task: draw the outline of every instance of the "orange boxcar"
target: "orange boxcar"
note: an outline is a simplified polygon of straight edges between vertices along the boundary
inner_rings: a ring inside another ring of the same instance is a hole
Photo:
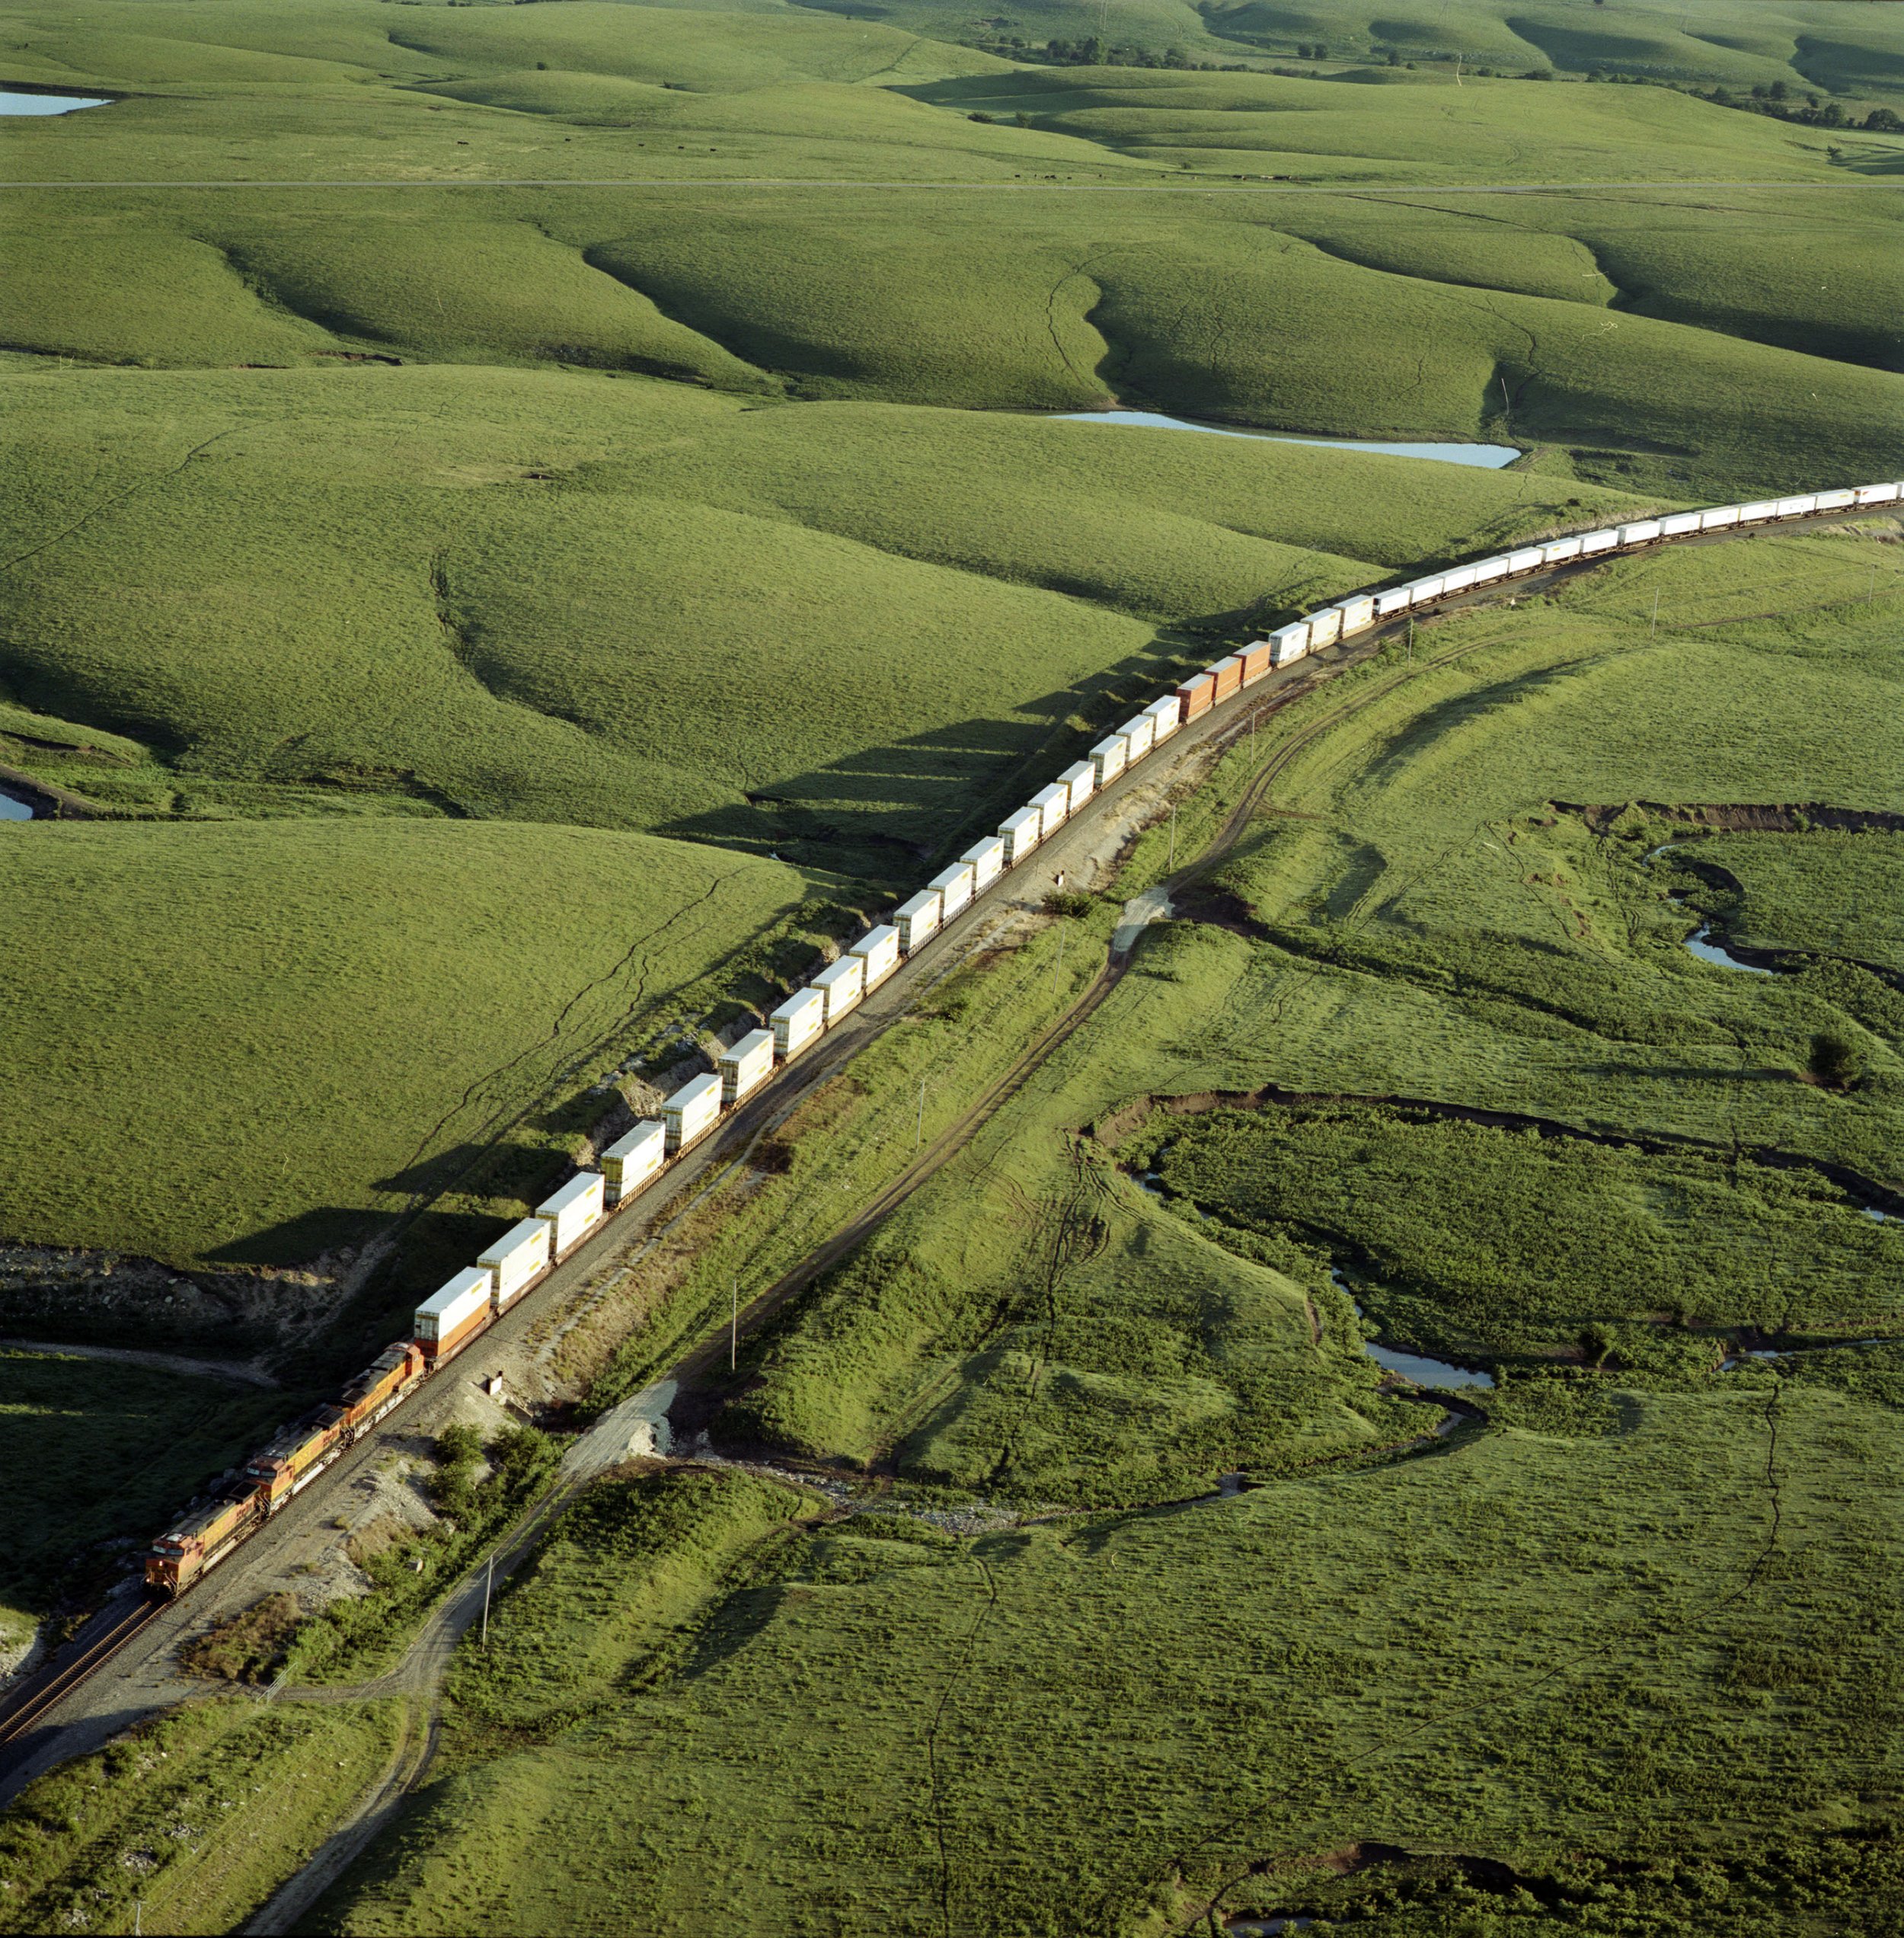
[[[1187,723],[1208,711],[1213,703],[1215,683],[1211,675],[1204,673],[1183,683],[1177,689],[1181,721]]]

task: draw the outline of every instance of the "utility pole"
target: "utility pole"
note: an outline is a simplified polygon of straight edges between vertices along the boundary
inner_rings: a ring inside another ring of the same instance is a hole
[[[493,1549],[488,1559],[486,1575],[481,1633],[481,1645],[486,1649],[493,1580],[494,1555]]]
[[[730,1372],[737,1369],[737,1315],[738,1307],[737,1274],[731,1281],[730,1327]]]

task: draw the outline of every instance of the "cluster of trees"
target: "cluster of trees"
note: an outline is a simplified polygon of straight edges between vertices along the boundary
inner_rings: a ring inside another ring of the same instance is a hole
[[[1646,76],[1590,70],[1586,77],[1590,82],[1667,87],[1717,105],[1806,125],[1891,133],[1904,132],[1904,117],[1890,107],[1879,107],[1869,110],[1861,121],[1848,114],[1836,101],[1826,101],[1815,91],[1795,91],[1783,80],[1754,85],[1748,94],[1740,94],[1720,85],[1706,90]]]

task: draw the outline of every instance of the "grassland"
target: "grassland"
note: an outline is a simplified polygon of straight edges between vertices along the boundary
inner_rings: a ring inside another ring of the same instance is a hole
[[[1290,748],[1269,804],[1093,1015],[960,1156],[759,1342],[715,1429],[720,1441],[870,1473],[861,1514],[803,1533],[747,1482],[679,1473],[599,1501],[500,1617],[503,1652],[461,1670],[448,1779],[331,1905],[333,1929],[404,1929],[428,1902],[477,1929],[607,1928],[634,1894],[653,1929],[692,1930],[715,1874],[736,1914],[774,1929],[1164,1931],[1225,1910],[1382,1914],[1399,1933],[1566,1903],[1575,1929],[1721,1932],[1748,1908],[1875,1907],[1896,1858],[1886,1659],[1896,1592],[1893,1533],[1867,1474],[1897,1432],[1896,1341],[1720,1374],[1720,1338],[1891,1335],[1894,1240],[1819,1169],[1835,1164],[1891,1192],[1903,1019],[1887,983],[1835,964],[1766,981],[1696,961],[1638,800],[1894,805],[1892,628],[1864,587],[1886,549],[1856,539],[1782,539],[1620,564],[1544,598],[1447,621],[1328,691],[1340,724]],[[1503,1374],[1487,1426],[1410,1456],[1422,1408],[1378,1391],[1333,1260],[1392,1338],[1486,1357]],[[1108,908],[1040,939],[1048,982],[1023,957],[949,987],[924,1037],[1018,1014],[1020,1040],[1098,963]],[[1421,1101],[1168,1118],[1161,1159],[1128,1137],[1149,1101],[1263,1086]],[[1857,1031],[1870,1074],[1843,1097],[1797,1080],[1811,1031]],[[768,1167],[717,1242],[773,1242],[789,1176]],[[1188,849],[1275,743],[1240,744],[1178,831]],[[950,1540],[927,1511],[980,1495],[1030,1517],[991,1534]],[[1321,1854],[1382,1845],[1462,1861],[1388,1861],[1338,1883]],[[1545,1140],[1439,1115],[1430,1107],[1540,1115]],[[896,1061],[858,1071],[867,1108],[910,1089]],[[684,1582],[656,1595],[647,1514]],[[1122,891],[1161,870],[1161,836],[1131,857]],[[796,1181],[805,1202],[828,1182],[823,1137]],[[728,1543],[748,1519],[776,1530],[747,1560]],[[1168,1200],[1146,1191],[1121,1162],[1160,1162]],[[1293,737],[1321,711],[1314,702],[1276,718]],[[1216,1478],[1236,1466],[1255,1484],[1219,1500]]]
[[[180,1709],[30,1785],[0,1823],[0,1851],[8,1888],[0,1898],[0,1931],[133,1930],[136,1918],[144,1930],[216,1934],[240,1927],[315,1850],[329,1824],[375,1779],[394,1748],[399,1721],[396,1703],[371,1703],[347,1709],[292,1703],[265,1708],[248,1701],[225,1700]]]
[[[1689,846],[1675,858],[1696,865],[1701,876],[1717,871],[1719,883],[1704,882],[1691,891],[1711,907],[1726,933],[1742,943],[1824,953],[1893,973],[1904,967],[1904,932],[1899,912],[1904,905],[1904,860],[1896,836],[1812,831],[1800,835],[1743,833],[1723,835]]]
[[[42,1610],[61,1594],[85,1594],[113,1581],[126,1545],[149,1539],[152,1528],[193,1493],[203,1476],[231,1465],[276,1426],[282,1416],[285,1396],[220,1380],[99,1360],[0,1348],[0,1467],[6,1474],[7,1539],[0,1604]],[[115,1450],[110,1460],[98,1457],[102,1442]],[[0,1606],[0,1622],[13,1627],[6,1608]],[[0,1646],[17,1639],[0,1630]]]
[[[1489,545],[1631,503],[1559,477],[1502,476],[1302,447],[857,405],[755,407],[656,382],[571,373],[406,370],[17,377],[8,418],[17,456],[9,688],[40,712],[139,738],[163,771],[86,767],[87,790],[139,812],[309,813],[325,803],[710,836],[896,884],[1003,810],[1083,728],[1153,694],[1206,644],[1161,628],[1249,624],[1441,552]]]
[[[804,884],[789,868],[626,833],[373,817],[182,826],[49,824],[0,850],[9,924],[4,1026],[8,1220],[13,1235],[43,1243],[97,1246],[177,1260],[285,1265],[353,1242],[415,1198],[450,1185],[471,1154],[579,1059],[593,1076],[631,1035],[657,1030],[715,968],[800,902]],[[88,947],[71,947],[78,911],[83,911]]]

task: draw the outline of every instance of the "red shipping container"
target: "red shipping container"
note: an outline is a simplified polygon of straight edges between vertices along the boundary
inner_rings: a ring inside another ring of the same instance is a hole
[[[1271,670],[1271,647],[1267,641],[1258,641],[1248,646],[1240,655],[1243,664],[1241,683],[1246,686],[1263,676]]]
[[[1228,699],[1240,689],[1242,682],[1243,664],[1241,657],[1232,655],[1212,665],[1206,670],[1215,682],[1214,702],[1220,702]]]
[[[1187,723],[1210,709],[1214,700],[1215,681],[1209,673],[1202,673],[1184,682],[1177,689],[1182,721]]]

